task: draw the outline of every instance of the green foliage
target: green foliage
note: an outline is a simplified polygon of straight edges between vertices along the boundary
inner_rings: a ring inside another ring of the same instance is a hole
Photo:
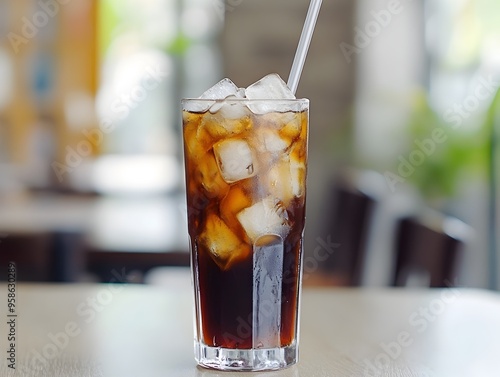
[[[407,156],[418,150],[425,153],[425,157],[420,165],[416,166],[414,172],[407,179],[417,187],[424,197],[430,200],[451,197],[456,194],[456,190],[462,180],[472,176],[479,177],[484,177],[486,173],[489,135],[487,127],[471,127],[470,122],[463,121],[459,126],[445,122],[444,118],[440,117],[430,105],[427,96],[419,93],[415,102],[409,126],[411,144]],[[418,147],[416,141],[421,143],[425,141],[432,144],[436,148],[425,151]],[[434,138],[437,132],[443,137]],[[475,116],[476,122],[481,122],[480,118]]]
[[[181,33],[180,32],[177,36],[166,49],[166,52],[171,55],[180,56],[182,56],[188,49],[191,46],[192,42],[190,39]]]
[[[499,158],[496,154],[500,153],[499,142],[500,134],[500,89],[498,89],[486,116],[484,127],[485,131],[489,137],[488,142],[487,149],[490,172],[489,170],[490,180],[497,179],[497,177],[500,173],[499,171],[493,171],[493,169],[498,169],[497,163],[498,165]]]

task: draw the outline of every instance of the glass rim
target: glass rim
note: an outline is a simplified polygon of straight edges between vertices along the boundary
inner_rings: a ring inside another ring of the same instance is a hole
[[[216,103],[229,102],[259,102],[282,103],[295,103],[299,102],[308,103],[310,102],[308,98],[284,99],[260,99],[238,98],[212,99],[200,98],[191,98],[187,97],[181,99],[181,103],[188,102],[194,102],[207,103],[212,102]]]
[[[181,100],[181,106],[184,111],[199,113],[203,113],[207,111],[214,113],[216,112],[225,105],[235,105],[248,107],[253,114],[263,114],[273,112],[286,112],[290,111],[297,112],[308,111],[310,104],[309,100],[305,98],[293,99],[259,99],[237,98],[231,98],[212,100],[214,99],[196,98],[185,98]],[[215,106],[216,110],[210,110]]]

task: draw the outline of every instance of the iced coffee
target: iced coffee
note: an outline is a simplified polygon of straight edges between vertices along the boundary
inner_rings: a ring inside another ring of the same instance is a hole
[[[222,80],[200,98],[182,100],[188,218],[195,297],[195,351],[198,362],[203,366],[221,369],[258,370],[277,369],[296,363],[297,354],[298,309],[301,275],[302,241],[305,217],[305,200],[308,124],[308,99],[295,99],[278,75],[270,75],[245,89],[240,89],[228,79]]]

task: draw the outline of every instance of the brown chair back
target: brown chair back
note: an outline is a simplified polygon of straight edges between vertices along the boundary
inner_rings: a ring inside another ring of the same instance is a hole
[[[331,240],[339,245],[325,263],[324,267],[328,274],[333,275],[336,285],[349,286],[358,286],[361,282],[362,272],[366,256],[366,240],[370,225],[371,214],[375,203],[375,199],[369,195],[355,188],[344,185],[336,185],[333,189],[334,202],[330,211],[331,216],[327,223]]]
[[[396,235],[396,242],[395,246],[396,258],[395,270],[393,282],[393,286],[410,286],[447,287],[458,285],[458,272],[464,245],[470,231],[467,225],[452,217],[434,215],[430,217],[406,217],[399,220]]]
[[[16,264],[17,281],[58,282],[73,282],[78,280],[83,268],[83,238],[81,233],[62,230],[61,231],[47,232],[4,233],[4,237],[0,238],[0,266],[7,266],[11,261]],[[0,269],[0,280],[7,280],[7,269]]]

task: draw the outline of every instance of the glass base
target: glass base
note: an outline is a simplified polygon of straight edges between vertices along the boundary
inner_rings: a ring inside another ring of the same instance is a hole
[[[199,365],[203,367],[221,370],[258,371],[283,369],[297,363],[298,351],[295,343],[289,346],[284,347],[260,349],[231,349],[216,347],[211,347],[195,341],[195,356]]]

